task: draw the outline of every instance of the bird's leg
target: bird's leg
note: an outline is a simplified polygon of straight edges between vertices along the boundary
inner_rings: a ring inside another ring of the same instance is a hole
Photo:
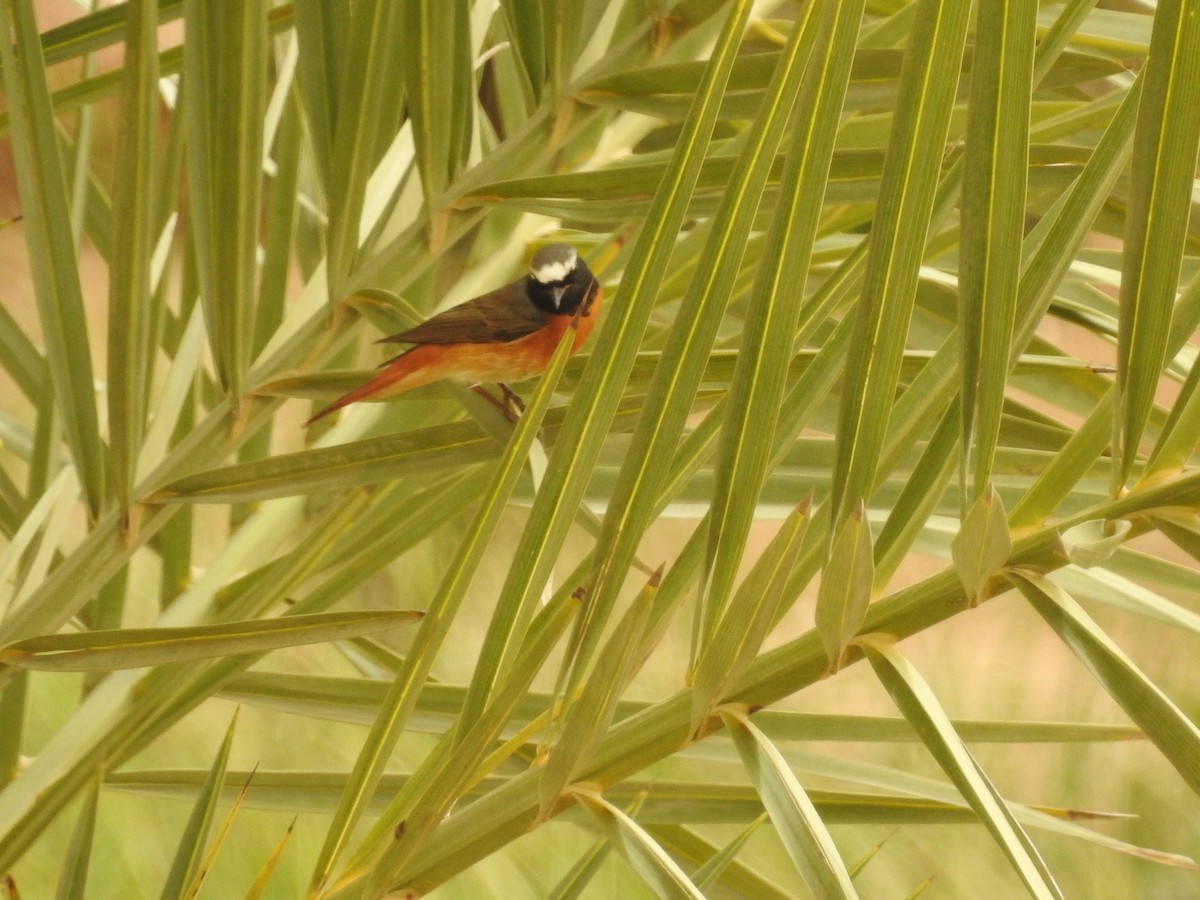
[[[526,407],[521,398],[505,383],[499,383],[498,386],[501,389],[502,395],[506,405],[515,412],[515,418],[525,413]]]
[[[515,424],[521,414],[525,408],[523,403],[517,395],[506,385],[501,383],[497,386],[501,389],[502,395],[499,399],[482,385],[473,385],[472,390],[499,410],[506,419]]]

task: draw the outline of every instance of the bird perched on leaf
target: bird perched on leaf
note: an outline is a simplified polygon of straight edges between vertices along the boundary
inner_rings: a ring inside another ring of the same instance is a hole
[[[439,313],[416,327],[383,339],[380,343],[407,343],[415,345],[382,365],[382,372],[309,418],[306,426],[353,402],[383,400],[436,381],[450,380],[471,384],[486,382],[502,384],[530,379],[544,371],[558,345],[578,314],[572,353],[576,352],[588,337],[595,322],[602,296],[601,285],[572,246],[554,243],[540,248],[532,257],[529,273],[520,279]]]

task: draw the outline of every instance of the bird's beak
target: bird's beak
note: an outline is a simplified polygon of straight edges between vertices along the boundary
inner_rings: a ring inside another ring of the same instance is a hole
[[[560,308],[563,296],[566,290],[565,286],[561,287],[556,287],[552,289],[554,304],[556,309]]]

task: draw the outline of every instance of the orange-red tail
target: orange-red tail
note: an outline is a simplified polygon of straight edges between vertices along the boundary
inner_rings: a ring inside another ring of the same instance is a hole
[[[346,406],[368,398],[394,385],[410,373],[412,366],[404,362],[408,354],[404,354],[388,364],[382,372],[365,383],[343,395],[331,404],[315,414],[305,422],[305,427]]]

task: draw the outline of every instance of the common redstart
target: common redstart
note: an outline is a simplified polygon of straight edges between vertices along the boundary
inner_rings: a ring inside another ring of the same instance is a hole
[[[542,373],[578,311],[572,354],[586,341],[596,320],[602,296],[601,285],[571,245],[553,244],[541,248],[532,257],[529,273],[522,278],[442,312],[413,328],[383,339],[379,343],[409,343],[415,345],[382,365],[379,375],[347,393],[309,419],[306,426],[353,402],[382,400],[443,379],[473,384],[484,382],[503,384],[525,380]]]

